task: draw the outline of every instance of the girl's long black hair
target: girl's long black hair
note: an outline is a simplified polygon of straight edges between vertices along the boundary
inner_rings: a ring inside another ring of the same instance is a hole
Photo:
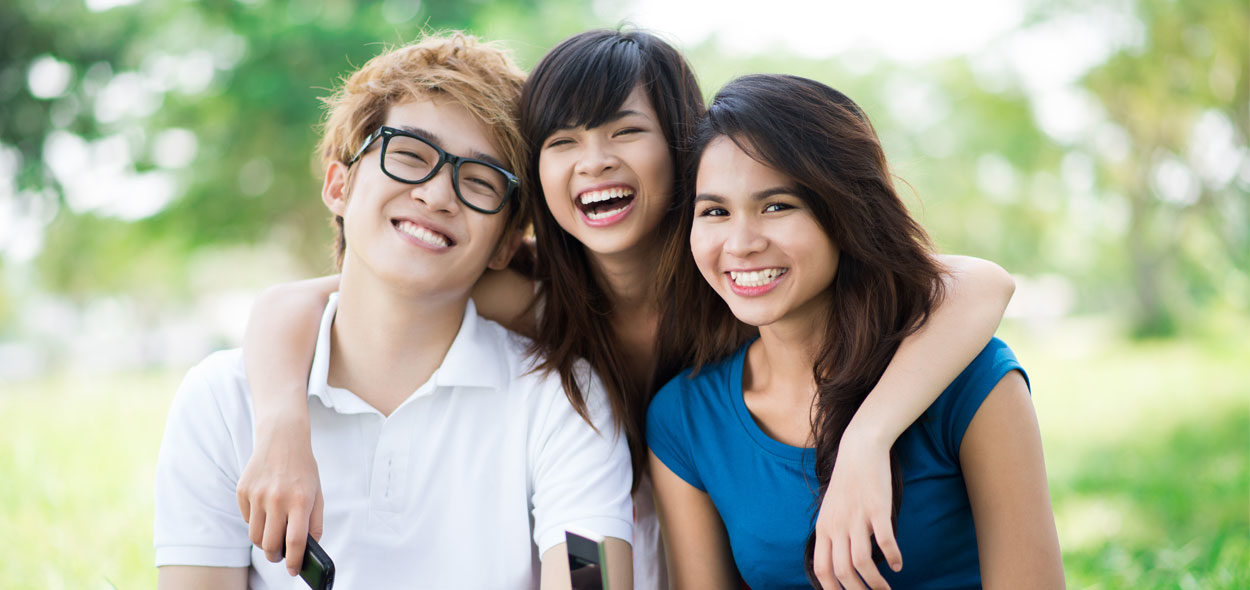
[[[812,368],[816,384],[811,430],[816,450],[815,472],[819,486],[812,506],[815,511],[826,492],[843,433],[856,411],[880,378],[903,339],[924,324],[942,296],[942,268],[933,257],[929,239],[895,192],[881,143],[864,112],[846,95],[820,82],[790,75],[748,75],[730,82],[716,96],[692,138],[692,155],[685,174],[693,179],[699,157],[712,139],[727,137],[756,160],[790,177],[800,188],[801,197],[840,252],[836,274],[826,292],[830,302],[822,344]],[[723,327],[735,321],[727,306],[704,281],[678,292],[675,313],[689,321],[684,328],[698,334],[693,347],[696,365],[713,361],[723,353]],[[892,448],[893,516],[896,520],[902,491],[897,459]],[[691,195],[683,195],[682,220],[686,243],[694,209]],[[814,531],[807,544],[806,562],[809,580],[819,588],[813,570]],[[682,272],[696,272],[689,255]]]

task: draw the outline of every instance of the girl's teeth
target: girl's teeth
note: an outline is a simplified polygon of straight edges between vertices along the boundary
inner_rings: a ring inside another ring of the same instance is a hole
[[[786,269],[778,268],[772,268],[756,271],[730,271],[730,275],[731,279],[736,285],[746,287],[756,287],[765,285],[772,282],[786,272]]]
[[[619,208],[601,212],[586,212],[587,217],[592,220],[598,220],[608,218],[625,210],[626,207]]]
[[[448,239],[427,229],[406,221],[398,224],[398,228],[405,233],[423,242],[438,247],[447,247],[450,245]]]
[[[633,195],[633,189],[617,187],[599,191],[588,192],[581,195],[579,199],[581,204],[585,205]]]

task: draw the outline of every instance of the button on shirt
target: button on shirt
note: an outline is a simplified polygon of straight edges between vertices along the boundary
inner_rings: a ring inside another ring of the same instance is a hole
[[[352,393],[329,385],[330,331],[338,300],[332,295],[323,317],[308,387],[311,434],[325,501],[323,546],[336,564],[336,588],[521,588],[538,586],[540,554],[564,540],[564,529],[574,527],[632,541],[631,472],[627,445],[611,421],[601,383],[587,367],[582,382],[598,434],[570,407],[557,376],[530,372],[532,362],[525,353],[528,341],[479,316],[469,301],[462,324],[439,369],[388,417]],[[270,564],[250,542],[235,497],[235,487],[254,445],[251,399],[239,350],[214,354],[189,372],[173,403],[157,466],[155,536],[157,565],[249,566],[252,588],[293,588],[282,564]]]

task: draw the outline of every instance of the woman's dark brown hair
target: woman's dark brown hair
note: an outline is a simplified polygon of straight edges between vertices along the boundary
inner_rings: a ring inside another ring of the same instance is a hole
[[[584,246],[561,228],[544,202],[538,170],[542,142],[558,129],[573,127],[596,127],[612,119],[636,86],[643,89],[657,115],[677,171],[686,167],[686,141],[705,105],[692,71],[678,50],[646,31],[592,30],[570,37],[548,52],[533,70],[522,91],[520,121],[525,143],[531,150],[523,176],[534,211],[534,233],[538,255],[533,272],[540,288],[536,300],[542,311],[532,350],[545,358],[539,369],[558,372],[568,399],[583,418],[588,418],[582,386],[576,379],[575,362],[583,357],[603,380],[614,417],[626,434],[632,457],[635,486],[646,466],[645,411],[657,380],[666,380],[685,364],[685,358],[661,358],[651,380],[636,379],[627,368],[611,321],[613,314],[611,299],[596,275]],[[652,294],[664,310],[672,273],[656,272]],[[654,232],[661,238],[677,231],[677,212],[670,209]],[[673,184],[674,195],[684,195],[692,190],[682,177]],[[669,355],[682,348],[668,345]]]
[[[836,274],[826,291],[830,301],[823,342],[812,369],[816,384],[812,430],[816,452],[815,471],[819,487],[812,507],[819,506],[829,482],[841,438],[849,422],[885,370],[902,340],[922,325],[942,297],[942,269],[932,256],[930,241],[921,226],[913,220],[895,191],[880,141],[863,111],[843,93],[813,80],[789,75],[750,75],[733,80],[718,93],[692,138],[692,159],[686,174],[693,177],[698,158],[711,140],[726,136],[754,159],[790,177],[800,188],[801,197],[840,252]],[[728,307],[706,284],[677,296],[683,308],[678,313],[694,322],[685,329],[701,335],[695,338],[695,365],[710,362],[723,352],[717,331],[730,319]],[[896,519],[901,497],[901,477],[892,448],[893,514]],[[694,209],[691,195],[684,195],[682,214],[687,239]],[[814,534],[808,540],[806,562],[810,582],[819,587],[812,570]]]

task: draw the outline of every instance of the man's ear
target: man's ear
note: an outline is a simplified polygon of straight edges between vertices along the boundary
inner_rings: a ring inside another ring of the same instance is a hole
[[[519,230],[510,230],[501,238],[487,265],[491,270],[502,270],[507,268],[513,256],[522,243],[523,237],[523,232]]]
[[[338,161],[332,161],[326,170],[322,191],[322,198],[328,209],[341,218],[346,210],[349,167]]]

